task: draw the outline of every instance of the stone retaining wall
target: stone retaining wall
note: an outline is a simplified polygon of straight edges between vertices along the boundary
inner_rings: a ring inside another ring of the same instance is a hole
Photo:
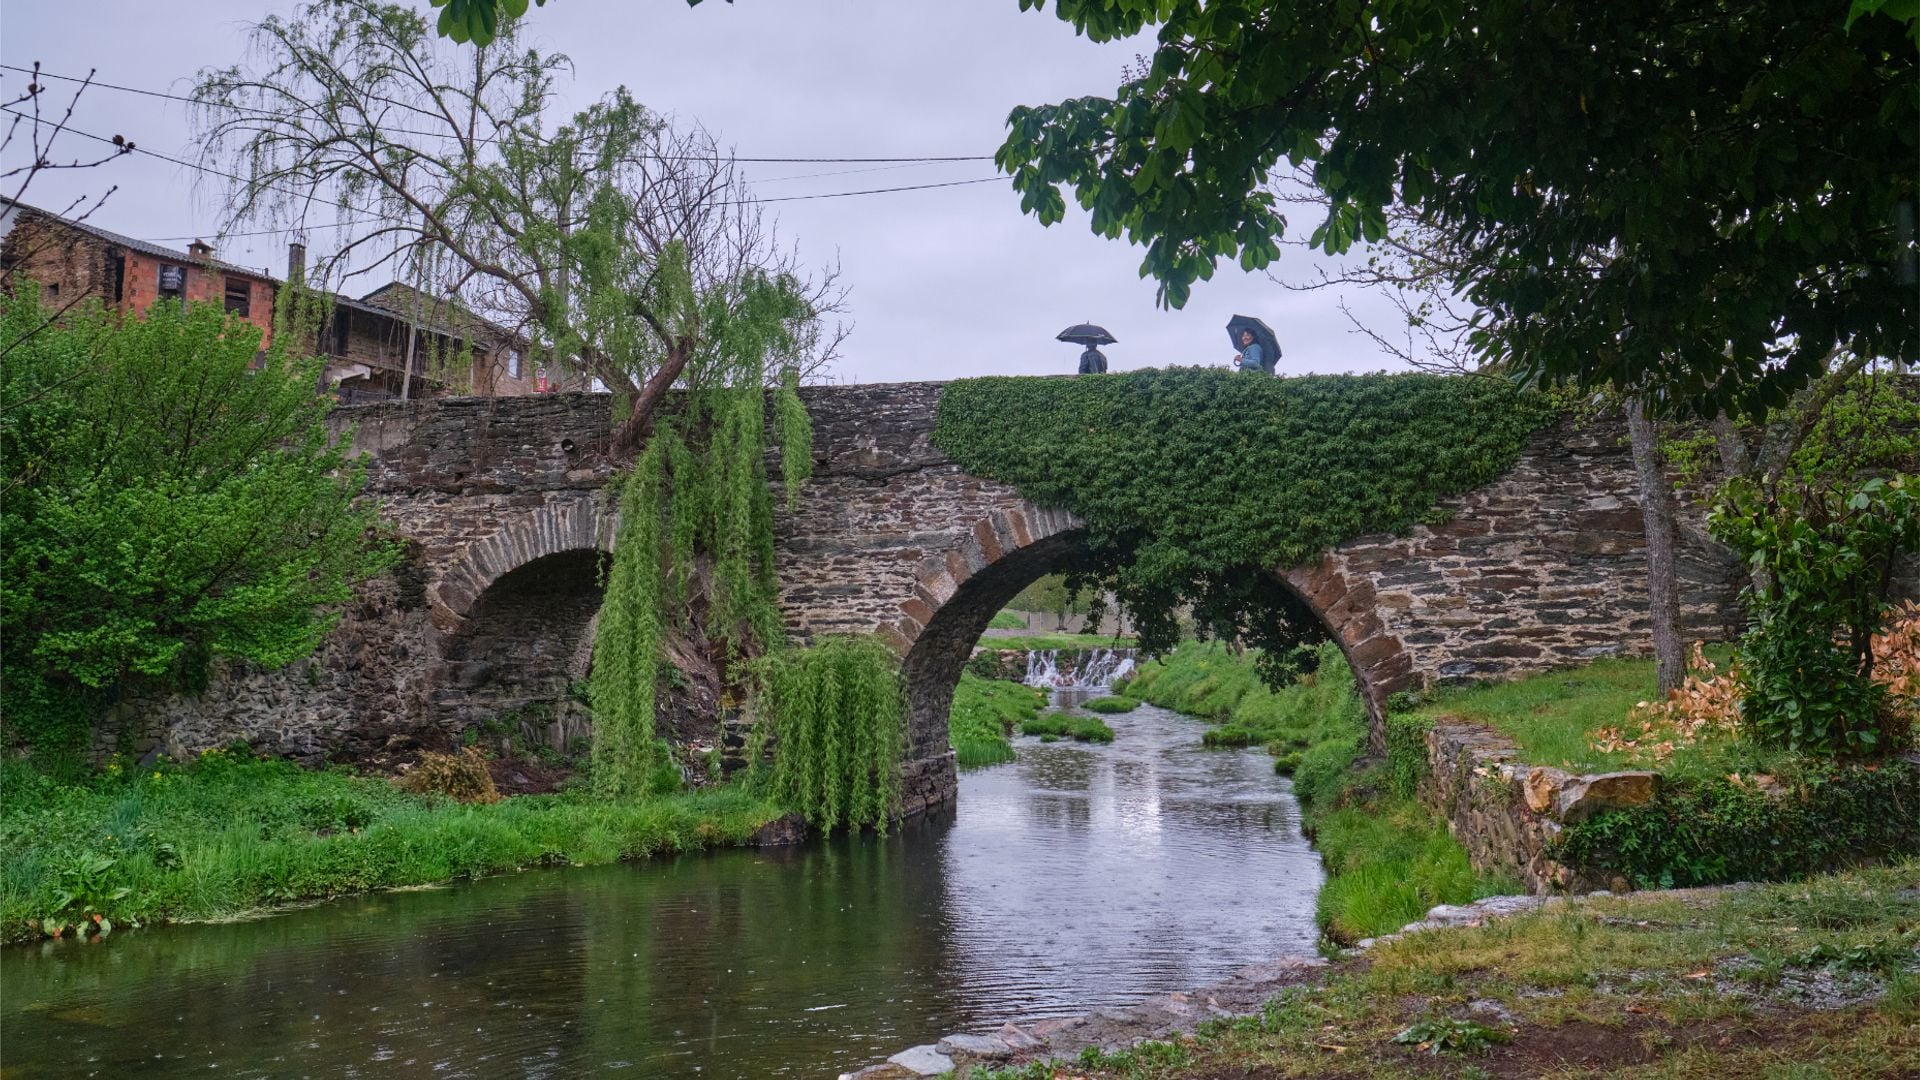
[[[1514,873],[1523,879],[1529,892],[1585,893],[1602,890],[1627,891],[1625,881],[1601,880],[1553,860],[1548,853],[1552,841],[1564,826],[1575,824],[1604,809],[1646,805],[1658,791],[1660,776],[1646,770],[1577,775],[1558,769],[1520,763],[1512,740],[1484,726],[1453,720],[1436,721],[1426,736],[1428,774],[1421,784],[1420,797],[1448,822],[1449,830],[1467,851],[1475,869],[1493,874]]]

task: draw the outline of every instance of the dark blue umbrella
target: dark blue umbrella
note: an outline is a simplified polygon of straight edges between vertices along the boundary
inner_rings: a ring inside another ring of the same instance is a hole
[[[1230,320],[1226,328],[1233,346],[1237,352],[1241,347],[1240,338],[1243,330],[1252,332],[1256,342],[1261,345],[1264,357],[1263,369],[1272,374],[1281,353],[1275,333],[1265,322],[1257,318],[1235,314]]]
[[[1116,343],[1118,341],[1104,328],[1088,322],[1071,326],[1057,335],[1057,340],[1093,346]]]

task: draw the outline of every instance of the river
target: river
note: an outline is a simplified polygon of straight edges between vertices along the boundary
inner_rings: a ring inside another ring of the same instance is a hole
[[[1148,705],[1106,719],[1118,735],[1110,746],[1016,739],[1018,761],[961,775],[958,808],[884,839],[846,838],[793,850],[735,850],[649,863],[521,873],[443,888],[378,893],[242,923],[118,931],[103,943],[49,942],[0,953],[0,1005],[7,1079],[76,1076],[560,1077],[603,1072],[650,1077],[826,1076],[951,1032],[995,1028],[1003,1020],[1064,1016],[1218,981],[1251,961],[1312,952],[1320,860],[1301,836],[1295,801],[1263,752],[1203,750],[1197,721]]]

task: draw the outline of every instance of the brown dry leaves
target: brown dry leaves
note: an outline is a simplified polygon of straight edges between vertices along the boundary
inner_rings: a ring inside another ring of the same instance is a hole
[[[1665,761],[1678,749],[1712,738],[1731,737],[1736,733],[1742,684],[1737,666],[1732,665],[1723,673],[1706,657],[1701,643],[1695,642],[1690,650],[1687,679],[1662,702],[1638,702],[1623,725],[1602,727],[1590,736],[1590,745],[1600,752],[1622,752],[1640,760]],[[1896,607],[1885,630],[1871,639],[1874,680],[1887,687],[1891,706],[1910,726],[1920,714],[1920,603],[1908,599]]]

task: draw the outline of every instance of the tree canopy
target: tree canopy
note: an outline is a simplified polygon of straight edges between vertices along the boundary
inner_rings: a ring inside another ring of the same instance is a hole
[[[1277,5],[1249,0],[1058,0],[1055,12],[1093,40],[1111,40],[1159,23],[1157,49],[1113,94],[1015,110],[998,159],[1023,193],[1023,208],[1049,224],[1062,218],[1069,188],[1099,233],[1144,245],[1143,272],[1160,280],[1164,302],[1178,307],[1224,257],[1256,269],[1276,259],[1286,222],[1267,178],[1284,160],[1307,167],[1328,208],[1311,240],[1329,253],[1386,235],[1388,208],[1402,204],[1463,247],[1477,252],[1455,283],[1484,313],[1471,341],[1483,356],[1512,360],[1519,375],[1634,391],[1659,386],[1668,400],[1706,410],[1770,406],[1821,373],[1831,349],[1897,356],[1912,352],[1920,319],[1911,272],[1911,222],[1920,142],[1920,68],[1903,20],[1874,14],[1849,23],[1842,7],[1775,0],[1731,0],[1705,8],[1656,0],[1588,7],[1416,0],[1385,5]]]

